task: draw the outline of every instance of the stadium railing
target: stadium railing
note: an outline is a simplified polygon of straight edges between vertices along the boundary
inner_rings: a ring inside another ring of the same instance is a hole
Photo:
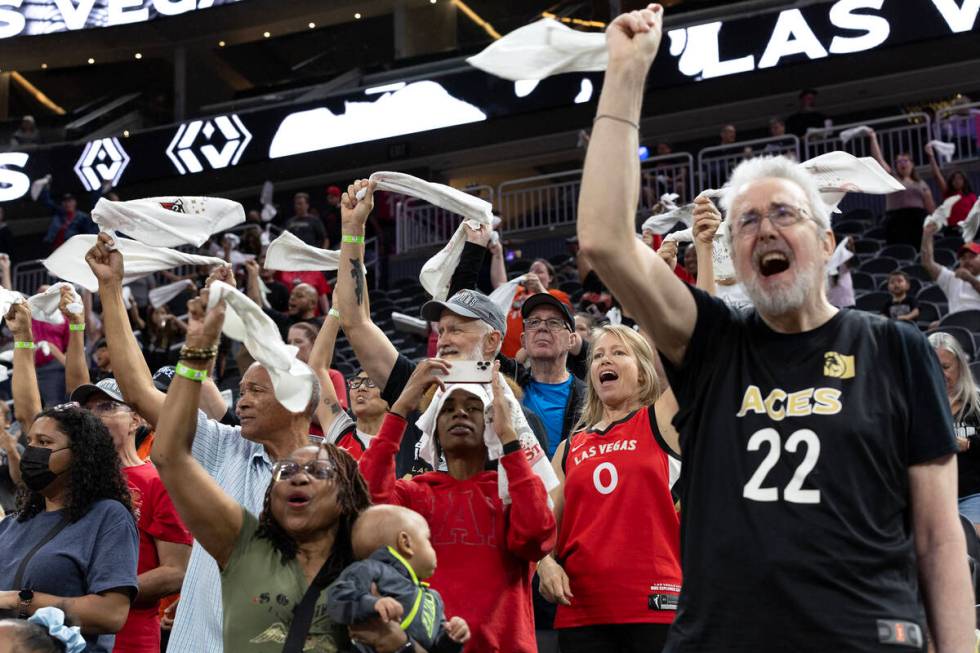
[[[804,138],[804,146],[805,160],[833,151],[846,151],[858,157],[871,157],[870,140],[866,135],[856,136],[845,143],[841,138],[841,133],[855,127],[866,126],[873,128],[877,134],[884,158],[890,164],[899,153],[910,153],[916,166],[926,162],[924,147],[931,139],[931,119],[926,113],[910,113],[848,124],[836,125],[829,129],[810,130]]]
[[[951,160],[959,162],[980,159],[980,144],[978,140],[980,136],[980,102],[943,108],[936,113],[935,136],[940,140],[954,144],[957,148]]]
[[[710,147],[700,150],[698,154],[698,169],[700,176],[701,188],[720,188],[728,178],[732,170],[742,161],[757,155],[785,155],[800,161],[800,140],[794,134],[785,136],[757,139]]]

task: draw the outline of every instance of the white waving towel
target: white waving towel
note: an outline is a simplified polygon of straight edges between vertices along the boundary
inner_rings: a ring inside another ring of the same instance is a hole
[[[226,265],[226,262],[218,258],[188,254],[175,250],[159,247],[152,247],[127,238],[115,237],[116,249],[122,253],[124,258],[124,274],[123,283],[127,284],[158,271],[169,270],[182,265]],[[97,235],[76,235],[67,241],[47,258],[42,261],[45,267],[54,277],[74,283],[91,292],[98,292],[98,282],[85,260],[85,255],[96,243]]]
[[[490,74],[513,81],[526,80],[540,80],[559,73],[601,71],[607,69],[608,57],[604,33],[598,32],[587,33],[572,29],[553,19],[545,18],[513,31],[495,41],[481,52],[467,59],[469,64]]]
[[[269,270],[286,271],[334,271],[339,268],[340,252],[317,248],[306,243],[300,238],[288,231],[284,231],[281,235],[271,242],[266,252],[264,267]]]
[[[437,390],[429,407],[417,420],[416,425],[422,433],[419,444],[421,457],[435,469],[438,468],[435,441],[437,418],[445,400],[456,390],[462,390],[477,397],[483,402],[485,418],[492,415],[493,394],[491,384],[454,384],[447,386],[445,391]],[[524,454],[533,470],[541,479],[547,492],[558,486],[558,479],[548,459],[530,428],[518,402],[509,387],[505,384],[504,388],[511,411],[513,427],[521,444]],[[495,460],[501,457],[503,449],[492,423],[485,422],[484,438],[490,460]],[[498,494],[506,505],[511,502],[507,477],[503,466],[498,466]]]
[[[183,292],[188,289],[192,289],[197,288],[193,281],[186,279],[184,280],[157,287],[149,291],[148,295],[151,306],[155,309],[164,306],[177,297]]]
[[[974,204],[974,205],[964,221],[958,224],[963,234],[963,240],[968,243],[973,242],[976,237],[978,230],[980,230],[980,200]]]
[[[0,287],[0,322],[6,316],[13,304],[25,301],[24,296],[19,292]]]
[[[933,140],[928,143],[933,149],[940,161],[948,162],[952,160],[956,150],[956,146],[954,143],[950,143],[937,140]]]
[[[952,207],[961,199],[961,195],[957,194],[948,198],[930,215],[925,218],[924,225],[932,224],[936,224],[937,228],[941,229],[947,227]]]
[[[213,234],[244,222],[245,216],[242,206],[238,203],[227,199],[206,197],[156,197],[122,202],[116,202],[100,198],[92,212],[93,221],[104,230],[120,232],[144,244],[159,247],[173,247],[184,244],[191,244],[199,247]]]
[[[30,188],[30,195],[33,201],[37,201],[44,188],[50,184],[52,176],[50,174],[32,182]]]
[[[839,137],[843,143],[847,143],[854,138],[871,132],[871,128],[867,126],[860,126],[848,129],[847,129],[840,132]]]
[[[224,299],[227,307],[223,330],[225,335],[244,344],[250,355],[267,370],[271,378],[276,399],[288,410],[296,414],[305,410],[311,398],[315,376],[311,368],[296,358],[297,347],[285,344],[275,323],[264,311],[244,294],[227,284],[215,280],[210,286],[208,309],[213,309],[220,300]]]
[[[714,276],[715,280],[725,280],[735,278],[734,268],[727,244],[728,221],[723,221],[719,227],[713,239],[712,246],[712,256]],[[689,242],[694,242],[693,229],[687,229],[670,233],[665,237],[664,241]]]
[[[836,212],[838,204],[848,192],[857,192],[869,194],[889,194],[905,190],[904,186],[882,168],[873,158],[865,157],[859,158],[843,151],[834,151],[812,158],[798,165],[814,177],[825,203]]]
[[[465,224],[476,230],[482,225],[492,228],[494,218],[491,204],[477,197],[443,184],[433,183],[402,173],[381,171],[372,174],[370,179],[376,183],[378,189],[421,199],[465,218],[446,246],[424,264],[420,273],[420,282],[424,289],[437,300],[447,299],[451,279],[465,245]],[[365,190],[361,189],[357,194],[358,199],[363,198]]]
[[[650,231],[655,234],[662,235],[668,233],[677,223],[683,223],[690,229],[693,225],[693,211],[695,206],[693,202],[678,207],[675,202],[679,195],[672,193],[661,196],[661,204],[667,208],[667,212],[652,216],[643,223],[641,231]],[[723,192],[715,189],[706,189],[698,195],[711,198],[719,197]]]
[[[520,275],[497,288],[489,295],[489,299],[497,305],[505,316],[512,310],[515,297],[521,284],[525,281],[527,275]]]
[[[55,325],[63,324],[65,320],[63,315],[59,309],[61,294],[61,288],[66,286],[72,289],[73,305],[81,302],[71,283],[60,282],[52,285],[44,292],[34,295],[26,300],[31,310],[33,319]]]
[[[847,248],[848,238],[843,238],[833,253],[826,266],[826,271],[827,275],[832,276],[838,275],[840,270],[841,266],[854,257],[854,253]]]

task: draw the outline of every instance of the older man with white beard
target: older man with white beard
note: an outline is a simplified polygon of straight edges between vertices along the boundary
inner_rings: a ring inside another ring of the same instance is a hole
[[[633,219],[639,185],[636,153],[644,80],[660,46],[663,12],[659,4],[618,17],[607,30],[609,61],[584,170],[578,217],[579,245],[606,285],[656,342],[680,407],[676,421],[685,462],[680,483],[684,583],[677,616],[664,651],[872,651],[925,650],[926,626],[936,652],[973,650],[973,604],[962,531],[956,513],[956,449],[939,369],[924,338],[915,328],[858,311],[839,311],[825,300],[824,267],[835,248],[828,212],[813,181],[784,158],[757,159],[742,164],[732,175],[723,198],[737,279],[743,283],[755,307],[741,314],[677,279],[663,261],[633,236]],[[697,212],[714,210],[702,199]]]
[[[368,308],[368,290],[363,268],[363,242],[366,222],[373,208],[374,181],[358,180],[349,186],[341,201],[342,232],[340,262],[334,296],[335,306],[342,327],[362,367],[377,386],[382,389],[381,396],[391,406],[397,401],[416,365],[397,350],[382,330],[372,322]],[[431,301],[422,307],[423,318],[438,325],[437,357],[446,361],[461,360],[493,361],[499,352],[506,329],[506,316],[487,296],[476,290],[455,288],[459,281],[454,277],[449,298],[445,302]],[[421,454],[418,444],[420,433],[414,425],[415,419],[409,418],[409,429],[402,441],[396,464],[396,472],[400,476],[430,471]],[[544,449],[547,445],[547,435],[539,417],[522,406],[525,418]],[[363,188],[364,196],[360,199],[355,196]]]

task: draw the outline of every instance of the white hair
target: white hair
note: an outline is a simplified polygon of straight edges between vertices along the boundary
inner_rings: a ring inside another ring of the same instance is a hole
[[[783,156],[756,157],[744,161],[735,168],[723,190],[720,202],[721,207],[726,213],[726,218],[740,191],[746,184],[763,179],[770,178],[784,179],[794,183],[803,190],[808,200],[810,217],[820,229],[822,238],[826,231],[831,229],[830,218],[830,208],[824,203],[814,178],[795,161]]]

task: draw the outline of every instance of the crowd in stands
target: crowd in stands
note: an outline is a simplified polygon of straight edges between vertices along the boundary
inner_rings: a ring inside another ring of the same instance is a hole
[[[391,208],[372,180],[329,187],[318,211],[307,193],[296,193],[291,216],[249,211],[245,228],[214,235],[201,250],[226,264],[176,270],[125,284],[125,257],[109,233],[100,233],[84,260],[99,285],[96,293],[60,286],[57,320],[38,319],[29,302],[10,302],[0,360],[12,400],[0,405],[0,650],[56,652],[467,652],[974,650],[976,592],[967,557],[980,550],[980,395],[970,362],[980,340],[980,243],[958,241],[957,228],[977,202],[966,174],[929,161],[943,196],[959,197],[946,228],[922,222],[937,206],[908,153],[886,163],[871,132],[873,155],[907,190],[888,196],[885,216],[830,215],[813,181],[786,157],[754,157],[737,166],[720,200],[694,199],[690,244],[636,228],[636,207],[646,193],[636,154],[643,79],[658,50],[662,9],[652,7],[620,16],[609,28],[610,64],[585,162],[574,255],[511,264],[489,225],[462,227],[466,240],[444,297],[431,298],[413,278],[372,289],[365,275],[365,235],[383,235]],[[264,265],[268,242],[284,229],[312,247],[340,251],[335,276],[316,270],[279,272]],[[284,366],[226,335],[236,287],[256,320],[267,320],[295,359]],[[44,241],[55,250],[75,235],[100,231],[70,194],[55,205],[45,187],[40,197],[55,213]],[[813,91],[803,92],[799,112],[769,124],[773,137],[823,125]],[[418,314],[432,338],[399,333],[390,317],[393,310]],[[298,403],[282,379],[313,377]],[[723,268],[714,249],[721,238],[732,252],[733,275]],[[845,242],[853,257],[828,271],[837,242]],[[9,257],[0,253],[0,286],[13,291]],[[151,290],[182,283],[169,301],[155,302]],[[725,125],[720,141],[736,142],[735,126]],[[497,298],[520,278],[504,306]]]

